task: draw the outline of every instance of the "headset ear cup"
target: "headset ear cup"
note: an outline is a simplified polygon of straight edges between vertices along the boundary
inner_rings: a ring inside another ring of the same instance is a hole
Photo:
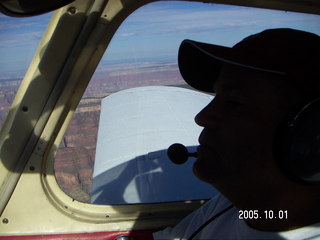
[[[305,106],[287,126],[287,143],[283,152],[288,154],[286,158],[285,156],[279,161],[285,161],[279,164],[285,171],[295,178],[307,183],[320,184],[320,99],[316,99]]]
[[[289,129],[289,123],[291,123],[295,116],[297,111],[295,111],[295,114],[292,113],[285,117],[283,121],[279,125],[274,138],[274,156],[279,168],[285,176],[294,181],[297,182],[304,183],[294,174],[292,173],[295,172],[291,170],[293,167],[290,162],[289,157],[289,145],[292,143],[289,143],[289,139],[291,139],[289,132],[292,129]]]

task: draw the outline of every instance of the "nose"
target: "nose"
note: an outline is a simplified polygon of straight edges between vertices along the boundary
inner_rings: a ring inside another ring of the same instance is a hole
[[[216,99],[214,99],[204,108],[195,116],[195,120],[196,124],[202,127],[206,127],[215,128],[217,127],[220,121],[219,121],[217,105]]]

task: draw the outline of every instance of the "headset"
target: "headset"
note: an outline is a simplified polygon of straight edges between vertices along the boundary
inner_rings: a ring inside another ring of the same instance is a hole
[[[283,172],[289,176],[289,177],[304,183],[311,184],[320,184],[320,98],[318,98],[313,100],[306,105],[290,120],[286,122],[286,126],[283,132],[284,134],[281,138],[280,148],[281,154],[279,157],[279,165]]]

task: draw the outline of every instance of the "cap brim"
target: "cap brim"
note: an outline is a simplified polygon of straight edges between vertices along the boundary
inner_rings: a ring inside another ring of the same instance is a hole
[[[178,56],[178,63],[180,72],[185,81],[192,87],[201,91],[209,92],[213,92],[213,85],[215,80],[218,76],[223,63],[219,56],[227,55],[231,48],[210,44],[202,43],[190,40],[184,40],[181,44],[179,49]],[[216,56],[212,54],[212,53],[218,54]]]
[[[214,92],[213,86],[215,82],[219,75],[221,68],[223,64],[230,64],[252,70],[268,72],[269,73],[285,75],[285,72],[265,68],[258,66],[250,65],[243,63],[241,63],[235,59],[233,55],[232,48],[212,44],[208,44],[194,41],[190,40],[184,40],[181,44],[179,49],[178,56],[178,63],[180,72],[185,81],[192,87],[198,90],[208,92]]]

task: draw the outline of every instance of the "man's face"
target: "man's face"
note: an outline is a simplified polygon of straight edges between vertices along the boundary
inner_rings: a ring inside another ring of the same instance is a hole
[[[277,128],[285,115],[280,108],[280,98],[275,92],[272,82],[284,80],[280,76],[241,68],[229,65],[224,66],[218,79],[213,87],[216,94],[215,98],[195,118],[196,123],[204,128],[199,138],[198,159],[194,166],[194,172],[200,179],[209,183],[216,187],[222,184],[227,184],[235,186],[242,184],[244,180],[248,184],[258,178],[264,180],[274,177],[274,175],[278,170],[274,159],[273,144]]]

